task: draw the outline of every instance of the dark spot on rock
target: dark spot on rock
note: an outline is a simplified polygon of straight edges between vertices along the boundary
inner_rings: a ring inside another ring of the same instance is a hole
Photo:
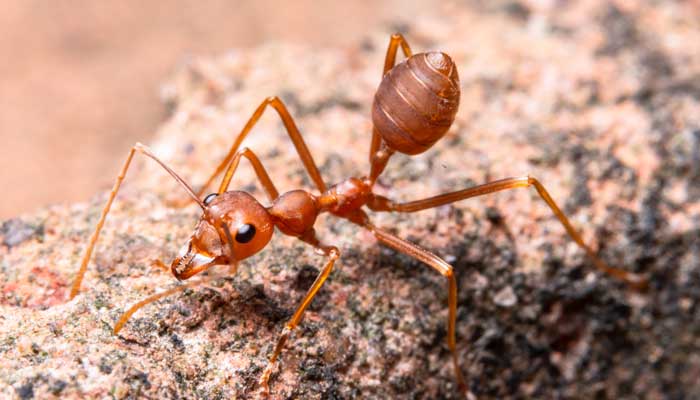
[[[64,381],[59,379],[55,379],[57,380],[52,380],[49,385],[49,391],[53,394],[57,396],[59,396],[65,388],[67,386],[67,382]]]
[[[100,360],[99,369],[102,373],[106,374],[110,374],[111,373],[113,369],[112,368],[111,361],[106,357],[102,357]]]
[[[659,208],[662,202],[662,193],[666,185],[665,180],[660,179],[656,179],[652,187],[649,188],[642,200],[642,208],[639,217],[639,229],[642,236],[640,239],[650,245],[654,245],[654,239],[661,225],[664,221]]]
[[[249,183],[242,186],[241,189],[242,190],[246,192],[254,195],[258,193],[258,186],[254,183]]]
[[[27,223],[20,219],[16,218],[5,221],[0,228],[0,233],[3,237],[2,244],[10,248],[14,247],[32,238],[37,237],[41,240],[44,233],[44,225],[35,225]]]
[[[307,264],[302,266],[295,280],[294,285],[294,289],[305,292],[309,289],[319,274],[319,270],[314,267]]]
[[[526,22],[530,17],[531,11],[528,7],[520,2],[516,1],[512,1],[505,4],[504,9],[505,13],[510,16],[522,22]]]
[[[370,37],[363,37],[360,41],[360,49],[364,52],[365,52],[369,53],[374,51],[375,47]]]
[[[635,19],[630,15],[625,13],[610,2],[600,22],[605,32],[605,42],[596,52],[597,55],[613,56],[625,49],[635,46],[639,43],[639,35]]]
[[[325,366],[319,361],[314,359],[307,359],[301,363],[300,367],[300,371],[302,375],[305,379],[311,380],[318,381],[322,380],[327,373],[325,370]]]
[[[290,90],[286,90],[281,93],[280,97],[287,106],[294,111],[293,113],[295,117],[300,118],[305,116],[318,114],[326,109],[338,106],[353,111],[359,110],[363,105],[340,94],[333,94],[329,97],[321,99],[311,104],[304,104],[299,98],[296,93]]]
[[[185,347],[183,342],[178,335],[173,333],[170,337],[171,341],[172,345],[173,343],[174,348],[180,351],[184,350]]]
[[[700,129],[697,129],[692,132],[692,142],[690,154],[691,154],[690,167],[689,176],[687,186],[688,195],[691,200],[696,200],[700,199]]]
[[[172,307],[173,311],[177,313],[177,315],[181,317],[188,318],[193,316],[192,310],[188,308],[184,305],[181,303],[177,303]]]
[[[638,177],[635,170],[626,165],[611,152],[606,152],[603,156],[600,168],[601,172],[593,179],[606,180],[612,180],[618,183],[618,184],[622,189],[621,197],[626,198],[631,198],[635,195],[638,184]]]
[[[336,152],[330,152],[326,157],[319,169],[324,172],[324,176],[326,176],[330,182],[339,182],[348,177],[343,173],[348,170],[348,166],[346,158],[340,154]]]
[[[415,380],[413,377],[405,375],[398,375],[400,376],[395,376],[390,379],[389,383],[394,390],[398,393],[406,393],[410,391],[415,385]]]
[[[644,68],[647,79],[651,81],[662,80],[669,80],[673,77],[674,71],[673,65],[667,54],[658,49],[651,49],[644,52],[643,51],[640,57],[640,63]]]
[[[276,323],[287,320],[292,315],[292,311],[282,307],[273,299],[266,295],[263,284],[255,285],[241,284],[238,289],[241,296],[240,299],[239,306],[252,308],[255,313],[267,319],[272,323]]]
[[[574,176],[571,195],[567,198],[564,209],[567,214],[572,214],[582,207],[588,206],[592,204],[592,200],[588,186],[588,182],[590,178],[587,168],[589,162],[592,155],[582,145],[575,145],[571,152],[571,156],[574,167]]]
[[[390,33],[391,32],[396,32],[400,33],[406,37],[409,33],[412,30],[409,22],[399,20],[395,20],[393,21],[392,21],[388,24]]]
[[[138,389],[142,388],[149,389],[151,388],[151,384],[148,378],[148,374],[140,371],[134,371],[127,379],[132,385],[137,387]]]
[[[184,377],[180,371],[176,370],[174,372],[174,378],[177,383],[181,386],[185,384],[185,380]]]
[[[339,389],[338,387],[337,380],[333,380],[328,388],[327,388],[322,392],[321,396],[321,400],[340,400],[345,398],[346,397],[340,395]]]
[[[34,398],[34,383],[32,382],[28,382],[16,388],[16,392],[19,398],[23,400],[32,399]]]
[[[477,341],[476,345],[492,353],[499,354],[503,352],[505,348],[505,344],[502,332],[494,328],[489,330],[485,332],[481,338]]]
[[[673,81],[668,85],[664,87],[664,91],[670,96],[680,96],[685,95],[691,97],[695,100],[700,100],[700,84],[698,74],[684,79],[677,79]]]
[[[487,207],[486,212],[486,216],[490,223],[494,225],[501,225],[503,222],[503,217],[499,210],[497,208],[491,207]]]

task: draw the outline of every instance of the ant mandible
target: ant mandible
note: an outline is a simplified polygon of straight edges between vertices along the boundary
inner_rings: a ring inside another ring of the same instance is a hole
[[[231,272],[235,273],[238,263],[263,249],[271,239],[274,228],[309,244],[328,260],[291,318],[284,327],[260,380],[266,392],[270,375],[290,333],[298,326],[306,309],[328,277],[340,253],[337,247],[322,244],[315,234],[314,225],[318,214],[326,212],[366,228],[380,243],[416,259],[433,268],[447,280],[448,301],[447,343],[451,352],[456,379],[461,389],[467,388],[457,359],[455,333],[457,301],[457,286],[452,266],[435,254],[373,225],[363,207],[373,211],[410,213],[504,190],[533,187],[559,220],[573,240],[585,251],[597,269],[625,282],[634,288],[643,288],[647,281],[638,275],[608,266],[582,239],[539,181],[531,176],[508,178],[416,201],[399,203],[373,193],[373,186],[394,152],[415,155],[426,151],[444,135],[453,123],[459,105],[460,89],[456,66],[447,54],[440,52],[413,54],[403,35],[393,34],[386,53],[382,80],[375,95],[372,110],[373,131],[370,149],[370,174],[360,178],[353,177],[328,188],[291,116],[282,101],[276,97],[267,98],[255,111],[233,143],[228,154],[197,193],[144,145],[138,143],[131,149],[112,190],[84,255],[70,294],[71,299],[78,294],[90,258],[110,208],[135,153],[139,152],[152,159],[165,169],[203,210],[202,216],[189,240],[171,264],[170,270],[177,280],[187,279],[216,265],[229,265]],[[304,165],[319,193],[313,194],[303,190],[293,190],[280,195],[262,164],[252,150],[238,148],[269,105],[277,111]],[[253,196],[243,191],[227,189],[242,157],[249,159],[272,205],[264,208]],[[137,303],[124,313],[114,327],[114,334],[118,333],[134,312],[145,305],[189,287],[200,285],[206,278],[159,293]],[[216,177],[226,170],[218,191],[200,199]],[[407,60],[395,66],[395,59],[400,46]],[[168,266],[157,260],[156,265],[167,270]]]

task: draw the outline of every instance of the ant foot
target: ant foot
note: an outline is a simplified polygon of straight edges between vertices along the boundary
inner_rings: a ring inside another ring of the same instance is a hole
[[[636,274],[632,273],[628,273],[627,277],[625,279],[626,283],[636,290],[642,292],[646,291],[649,287],[649,278],[645,275]]]
[[[269,363],[267,367],[261,376],[258,383],[262,389],[263,394],[266,396],[270,394],[268,381],[269,381],[272,372],[273,364]]]
[[[162,270],[168,273],[170,273],[170,268],[161,261],[162,260],[157,259],[153,259],[151,260],[150,261],[150,265],[152,268]]]

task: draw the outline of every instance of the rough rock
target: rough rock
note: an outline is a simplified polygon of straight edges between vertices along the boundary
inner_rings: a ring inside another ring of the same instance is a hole
[[[651,277],[650,290],[641,294],[594,270],[582,251],[574,245],[534,191],[515,190],[410,215],[376,214],[375,223],[438,253],[454,265],[459,286],[458,339],[459,358],[471,392],[479,398],[687,398],[700,397],[700,79],[700,16],[691,3],[565,2],[470,2],[438,20],[419,19],[403,28],[415,51],[434,49],[449,52],[459,67],[463,100],[454,128],[433,149],[417,157],[396,156],[381,179],[380,191],[398,199],[413,199],[503,177],[530,173],[540,179],[605,261]],[[283,326],[324,260],[300,242],[278,235],[267,249],[244,264],[235,276],[224,275],[211,285],[168,297],[139,311],[117,337],[111,331],[122,311],[138,300],[174,284],[174,278],[150,266],[150,259],[171,260],[199,217],[196,207],[170,208],[167,203],[184,195],[163,171],[143,159],[135,164],[106,224],[80,296],[67,302],[68,289],[107,194],[106,189],[85,203],[47,208],[3,224],[0,252],[0,396],[7,398],[253,398],[259,395],[257,380]],[[377,245],[369,234],[345,222],[324,216],[318,223],[321,237],[341,250],[341,260],[289,342],[271,382],[272,398],[459,398],[446,344],[446,286],[443,278],[416,261]],[[366,173],[370,126],[369,109],[379,78],[388,33],[372,33],[362,47],[334,50],[279,44],[188,61],[165,85],[162,93],[170,112],[151,147],[196,187],[206,179],[256,106],[268,95],[278,95],[288,104],[327,182]],[[266,115],[246,143],[259,154],[281,191],[311,186],[276,116]],[[233,184],[264,199],[246,166]]]

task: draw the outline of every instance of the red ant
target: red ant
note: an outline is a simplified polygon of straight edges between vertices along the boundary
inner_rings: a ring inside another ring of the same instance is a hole
[[[362,207],[381,212],[392,211],[410,213],[500,191],[518,188],[534,187],[572,238],[589,256],[596,268],[637,288],[643,288],[647,281],[640,276],[609,266],[595,255],[537,179],[527,176],[504,179],[465,189],[407,203],[399,203],[373,193],[373,186],[395,151],[412,156],[426,151],[444,135],[453,123],[459,105],[460,89],[456,66],[447,54],[439,52],[413,54],[403,35],[393,34],[386,55],[382,80],[375,95],[372,110],[373,131],[370,150],[370,173],[366,177],[346,179],[328,189],[297,127],[282,101],[276,97],[268,98],[257,108],[232,145],[228,154],[197,193],[146,147],[138,143],[131,149],[112,190],[85,253],[71,292],[70,298],[77,296],[89,261],[105,219],[135,153],[139,152],[156,161],[182,186],[203,211],[194,233],[171,264],[170,271],[179,280],[187,279],[216,265],[229,265],[233,274],[239,262],[262,250],[271,239],[274,228],[311,245],[328,260],[282,332],[260,380],[265,390],[277,359],[290,333],[298,326],[306,309],[328,277],[340,253],[336,247],[321,244],[314,231],[314,224],[319,213],[327,212],[366,228],[383,244],[427,264],[446,278],[448,289],[447,345],[451,351],[457,381],[461,389],[467,388],[457,360],[455,333],[457,302],[457,286],[452,266],[436,255],[373,225]],[[296,189],[280,195],[254,151],[238,148],[269,105],[277,111],[306,169],[318,190],[318,195]],[[249,159],[272,204],[266,208],[245,191],[227,190],[242,157]],[[182,285],[142,300],[125,312],[114,327],[114,334],[118,333],[134,312],[145,305],[183,289],[201,284],[203,280]],[[217,192],[201,197],[217,176],[225,170],[225,174]],[[394,66],[399,46],[407,59]],[[168,266],[157,260],[158,266],[167,270]]]

